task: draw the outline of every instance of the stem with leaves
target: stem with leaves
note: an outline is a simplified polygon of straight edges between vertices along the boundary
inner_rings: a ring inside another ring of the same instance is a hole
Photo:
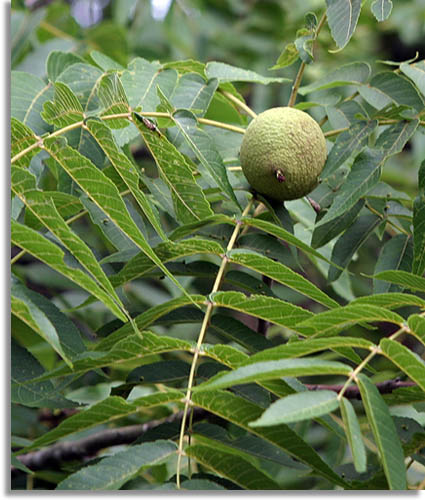
[[[177,488],[180,489],[180,477],[181,463],[183,452],[186,422],[191,402],[192,388],[194,383],[194,379],[201,348],[211,317],[214,307],[213,301],[208,301],[200,332],[198,338],[196,346],[193,353],[193,358],[189,375],[187,391],[184,400],[185,405],[180,429],[176,477]],[[240,219],[236,223],[234,230],[229,241],[219,269],[210,294],[213,294],[219,290],[224,274],[226,268],[229,261],[227,254],[232,250],[242,227],[242,218],[248,214],[255,199],[251,198],[244,210]]]

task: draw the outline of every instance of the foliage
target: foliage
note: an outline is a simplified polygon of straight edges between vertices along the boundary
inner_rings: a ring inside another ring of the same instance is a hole
[[[175,1],[163,25],[171,41],[158,61],[150,51],[142,57],[140,48],[150,35],[152,48],[157,38],[150,29],[136,40],[136,21],[125,29],[130,17],[145,23],[143,2],[111,1],[111,18],[84,30],[60,1],[30,13],[16,1],[12,13],[12,98],[11,107],[12,377],[12,488],[28,488],[70,490],[145,489],[393,489],[422,488],[425,459],[424,405],[425,399],[425,162],[421,159],[425,119],[425,60],[375,62],[370,52],[360,61],[349,46],[356,43],[356,30],[403,15],[390,0],[315,2],[317,13],[296,10],[296,36],[284,22],[286,47],[276,49],[282,13],[276,1],[268,12],[261,1],[250,11],[244,2],[230,2],[226,12],[213,3],[206,16],[214,20],[207,37],[236,10],[245,17],[247,41],[250,21],[263,45],[246,47],[258,56],[253,67],[239,51],[242,41],[233,36],[207,49],[228,47],[227,55],[185,54],[189,43],[180,26],[184,13]],[[241,172],[238,159],[241,137],[255,113],[246,103],[270,103],[273,92],[287,103],[311,113],[325,132],[329,153],[319,186],[307,198],[280,204],[252,192]],[[272,76],[263,76],[271,48],[276,52]],[[267,38],[259,19],[269,21],[272,34]]]

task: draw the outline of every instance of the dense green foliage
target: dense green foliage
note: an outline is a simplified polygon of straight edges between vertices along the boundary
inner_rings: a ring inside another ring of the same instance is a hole
[[[12,489],[105,490],[218,490],[423,489],[425,472],[425,61],[420,42],[423,1],[312,0],[307,2],[174,1],[163,20],[142,0],[105,1],[101,18],[87,28],[92,14],[80,19],[66,2],[12,2],[11,153],[11,217],[12,267],[11,300]],[[289,105],[309,113],[323,129],[329,154],[318,186],[306,198],[280,203],[253,192],[240,169],[239,150],[247,126],[256,114],[271,107]],[[391,36],[403,50],[414,47],[413,53],[387,53],[384,47]]]

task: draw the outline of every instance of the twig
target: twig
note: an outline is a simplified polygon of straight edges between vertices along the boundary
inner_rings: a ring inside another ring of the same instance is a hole
[[[187,389],[184,401],[185,405],[181,424],[178,448],[178,453],[176,473],[176,481],[177,489],[180,489],[180,477],[181,461],[183,454],[183,447],[186,428],[186,422],[191,401],[192,389],[200,351],[210,320],[214,306],[214,302],[208,301],[207,308],[203,320],[196,346],[193,353],[193,358],[189,375]],[[232,250],[242,226],[242,218],[248,214],[255,199],[251,198],[243,212],[240,220],[238,220],[228,243],[226,250],[226,254],[224,255],[210,294],[211,295],[218,291],[220,287],[228,261],[227,253]]]
[[[294,106],[296,99],[298,91],[303,75],[306,65],[305,61],[302,61],[299,68],[291,90],[291,94],[288,103],[288,107]],[[313,38],[313,43],[315,42],[325,22],[326,18],[326,10],[319,22]]]
[[[31,452],[18,456],[19,461],[29,468],[34,471],[53,467],[56,471],[58,468],[58,464],[65,461],[86,459],[91,457],[101,450],[113,446],[132,443],[138,438],[147,432],[165,423],[169,423],[180,420],[183,415],[183,411],[179,411],[165,418],[154,420],[147,423],[103,430],[79,440],[61,442],[41,450]],[[193,418],[198,419],[202,418],[207,414],[206,410],[199,408],[194,408],[194,413]],[[17,468],[11,467],[12,472],[16,472]]]
[[[381,394],[388,394],[399,388],[416,386],[416,383],[408,381],[400,381],[397,379],[392,379],[383,382],[377,383],[376,387]],[[312,391],[321,390],[327,390],[337,392],[339,393],[342,389],[343,385],[310,384],[305,384],[307,388]],[[361,399],[359,387],[355,386],[350,386],[345,389],[344,396],[348,399]]]
[[[234,103],[241,109],[251,116],[251,117],[255,119],[257,115],[252,109],[243,102],[230,93],[222,90],[222,94]]]

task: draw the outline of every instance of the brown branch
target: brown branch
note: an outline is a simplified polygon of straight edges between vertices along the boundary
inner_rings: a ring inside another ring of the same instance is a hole
[[[416,386],[416,383],[408,381],[407,382],[399,381],[398,379],[394,379],[381,382],[376,384],[376,387],[381,394],[388,394],[399,388]],[[321,390],[328,390],[333,391],[339,393],[343,387],[343,385],[310,384],[306,384],[307,388],[312,391]],[[344,396],[349,399],[361,399],[360,393],[359,389],[357,385],[352,385],[347,388],[344,393]]]
[[[179,411],[165,418],[151,421],[146,423],[128,426],[100,431],[87,437],[74,441],[61,442],[41,450],[31,452],[18,456],[19,461],[33,471],[45,469],[50,467],[57,469],[59,463],[71,460],[80,460],[92,457],[98,452],[103,449],[113,446],[132,443],[143,434],[163,424],[181,420],[184,411]],[[201,408],[194,408],[194,419],[204,418],[206,411]],[[12,473],[17,472],[16,467],[11,467]]]

